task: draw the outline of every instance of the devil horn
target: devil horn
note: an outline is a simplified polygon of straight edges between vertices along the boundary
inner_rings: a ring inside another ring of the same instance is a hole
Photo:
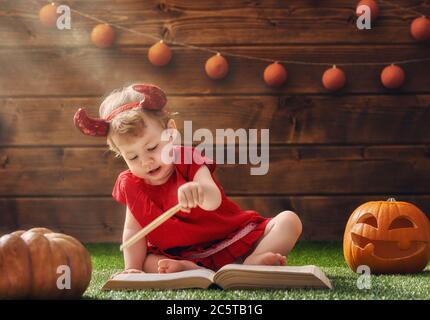
[[[91,136],[107,136],[109,128],[109,123],[102,119],[97,119],[89,117],[85,109],[86,108],[79,108],[74,116],[74,124],[83,134]]]
[[[160,110],[164,107],[167,102],[166,96],[163,90],[155,85],[144,84],[133,85],[133,89],[138,92],[143,94],[146,97],[140,102],[140,106],[145,109],[154,110]]]

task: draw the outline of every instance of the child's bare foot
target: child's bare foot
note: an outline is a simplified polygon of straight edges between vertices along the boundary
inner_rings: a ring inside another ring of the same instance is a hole
[[[163,259],[162,259],[161,258],[158,262],[158,272],[161,273],[168,273],[184,271],[186,270],[199,269],[204,268],[199,266],[193,262],[186,260]]]
[[[269,265],[282,266],[287,265],[287,261],[286,257],[278,253],[269,252],[265,252],[257,255],[251,255],[244,260],[243,264],[258,265]]]

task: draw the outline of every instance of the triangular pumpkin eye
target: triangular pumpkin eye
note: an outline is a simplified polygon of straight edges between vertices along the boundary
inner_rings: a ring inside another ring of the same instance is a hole
[[[362,223],[367,224],[375,228],[379,227],[377,225],[377,221],[375,217],[370,213],[366,213],[361,217],[360,218],[357,223]]]
[[[416,227],[415,224],[408,218],[403,216],[401,217],[397,217],[391,224],[389,228],[389,230],[393,229],[408,228],[412,228]]]

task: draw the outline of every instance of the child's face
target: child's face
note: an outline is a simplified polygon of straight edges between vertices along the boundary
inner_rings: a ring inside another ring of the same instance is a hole
[[[173,163],[166,163],[162,161],[161,156],[163,148],[167,148],[170,156],[173,148],[172,139],[165,141],[161,141],[161,136],[164,129],[156,120],[149,118],[145,119],[146,126],[139,135],[135,136],[130,134],[121,134],[123,135],[114,134],[111,138],[117,147],[132,173],[136,176],[145,180],[148,184],[157,185],[165,183],[173,172],[174,168]],[[176,128],[174,120],[170,119],[168,124],[168,128]]]

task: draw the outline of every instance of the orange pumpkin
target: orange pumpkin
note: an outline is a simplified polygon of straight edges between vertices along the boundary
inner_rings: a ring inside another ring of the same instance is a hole
[[[381,82],[383,86],[389,89],[396,89],[400,87],[404,84],[405,78],[405,73],[402,68],[396,65],[392,64],[392,65],[385,67],[381,73]]]
[[[375,21],[379,15],[379,7],[377,3],[373,0],[361,0],[357,5],[356,10],[356,14],[357,16],[361,16],[363,13],[363,11],[357,9],[361,6],[364,5],[369,6],[371,19],[373,21]]]
[[[80,242],[71,236],[59,233],[55,233],[45,228],[34,228],[27,231],[17,231],[0,237],[0,299],[20,299],[24,298],[47,299],[77,298],[81,296],[89,285],[92,269],[90,255]],[[68,266],[70,270],[70,288],[59,289],[56,282],[63,283],[59,277],[67,274],[59,266]]]
[[[372,273],[412,273],[419,272],[425,268],[430,259],[430,231],[429,220],[421,210],[413,204],[405,202],[399,202],[391,198],[386,201],[372,201],[361,205],[351,215],[346,226],[343,243],[344,257],[349,267],[356,272],[359,265],[366,265],[370,268]]]
[[[170,48],[165,44],[163,40],[162,40],[152,46],[151,47],[148,52],[148,58],[151,63],[152,64],[156,66],[162,66],[167,65],[170,61],[172,57],[172,52]]]
[[[420,41],[425,41],[430,39],[430,19],[429,19],[424,16],[423,17],[419,17],[413,20],[411,24],[410,31],[411,35],[415,40]]]
[[[93,29],[91,33],[91,41],[99,48],[106,48],[110,47],[114,44],[115,40],[115,33],[113,29],[110,25],[106,24],[97,24]]]
[[[57,18],[61,15],[57,13],[57,9],[58,7],[55,3],[51,3],[44,6],[40,9],[39,14],[39,18],[40,20],[45,26],[50,27],[55,27],[57,22]]]
[[[288,73],[285,67],[277,62],[274,62],[266,67],[263,75],[265,83],[269,86],[274,87],[279,87],[283,85],[286,81],[288,77]]]
[[[332,91],[336,91],[341,89],[345,86],[346,82],[346,78],[345,73],[334,65],[333,67],[326,70],[323,75],[322,80],[323,85],[327,90]]]
[[[229,66],[227,61],[223,56],[218,53],[207,60],[205,66],[205,70],[208,76],[212,79],[216,80],[224,78],[227,74],[229,70]]]

